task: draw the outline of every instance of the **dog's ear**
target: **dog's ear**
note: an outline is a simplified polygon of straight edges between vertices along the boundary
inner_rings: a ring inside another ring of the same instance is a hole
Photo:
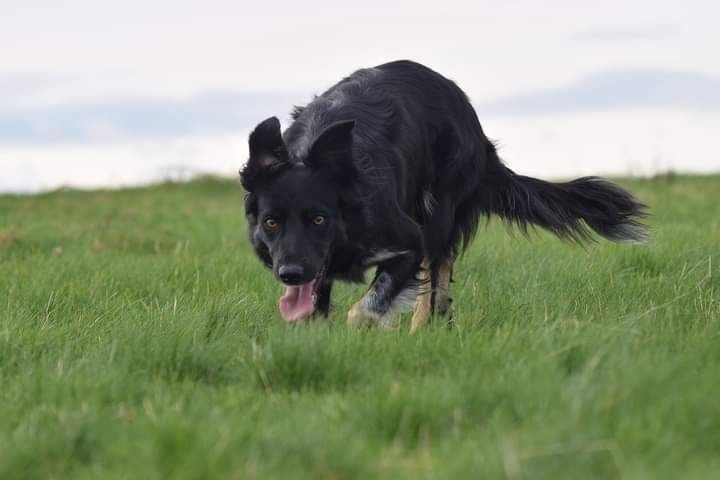
[[[272,173],[288,165],[288,155],[281,134],[280,123],[277,117],[271,117],[258,124],[249,137],[249,149],[250,155],[247,163],[240,173],[242,186],[249,192],[253,191],[259,181],[262,177]]]
[[[352,132],[355,125],[355,119],[335,122],[323,130],[310,147],[308,155],[304,163],[309,167],[315,169],[327,169],[337,178],[342,181],[350,181],[356,172],[352,154]]]

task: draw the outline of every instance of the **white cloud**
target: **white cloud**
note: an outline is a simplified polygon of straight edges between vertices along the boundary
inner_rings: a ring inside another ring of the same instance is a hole
[[[671,109],[643,110],[624,109],[610,112],[535,115],[524,117],[500,116],[486,116],[482,122],[485,134],[499,142],[501,158],[515,171],[546,178],[565,178],[583,175],[651,175],[668,171],[701,173],[720,172],[720,150],[707,142],[720,128],[719,118],[716,113],[698,112],[681,112]]]
[[[369,1],[356,4],[341,2],[172,2],[165,0],[149,2],[40,1],[11,2],[4,6],[0,42],[1,68],[8,72],[61,72],[79,76],[67,92],[74,97],[117,95],[186,96],[205,90],[317,90],[357,68],[399,58],[412,58],[424,62],[458,81],[474,97],[492,97],[535,88],[557,86],[588,73],[609,68],[663,68],[720,74],[720,63],[708,61],[714,57],[712,46],[719,42],[715,19],[720,15],[720,4],[713,1],[666,2],[652,0],[592,2],[553,1],[541,2],[527,0],[501,3],[486,1],[443,2],[392,2]],[[568,40],[579,31],[603,29],[640,29],[662,24],[677,32],[670,41],[601,44]]]
[[[678,34],[678,27],[669,23],[664,24],[659,24],[639,26],[635,25],[631,26],[625,26],[611,25],[603,27],[597,27],[591,28],[578,32],[572,36],[572,40],[583,42],[618,42],[623,43],[641,41],[655,41],[670,40]]]

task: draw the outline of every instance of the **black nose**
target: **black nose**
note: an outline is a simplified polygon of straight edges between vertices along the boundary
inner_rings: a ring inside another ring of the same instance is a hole
[[[295,264],[291,264],[279,266],[278,274],[282,282],[293,285],[296,284],[301,283],[304,275],[304,270],[302,266]]]

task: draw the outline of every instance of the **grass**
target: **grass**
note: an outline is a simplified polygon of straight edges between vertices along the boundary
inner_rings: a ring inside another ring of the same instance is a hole
[[[407,336],[408,317],[399,331],[351,331],[345,327],[344,313],[363,288],[339,286],[331,320],[293,329],[280,321],[276,305],[281,289],[250,252],[241,209],[242,195],[236,183],[208,180],[108,192],[59,191],[38,196],[0,196],[0,478],[440,478],[717,478],[720,465],[720,177],[669,177],[621,181],[652,207],[652,242],[644,246],[617,246],[604,242],[584,248],[564,244],[542,232],[527,240],[492,221],[456,267],[454,329],[437,321],[417,336]]]

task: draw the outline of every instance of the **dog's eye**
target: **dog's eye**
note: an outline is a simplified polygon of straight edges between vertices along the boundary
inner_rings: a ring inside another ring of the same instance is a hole
[[[318,215],[313,218],[313,223],[316,225],[321,225],[325,223],[325,217],[321,215]]]
[[[278,223],[275,219],[271,218],[266,218],[263,223],[266,229],[271,230],[275,230],[277,229],[279,225]]]

